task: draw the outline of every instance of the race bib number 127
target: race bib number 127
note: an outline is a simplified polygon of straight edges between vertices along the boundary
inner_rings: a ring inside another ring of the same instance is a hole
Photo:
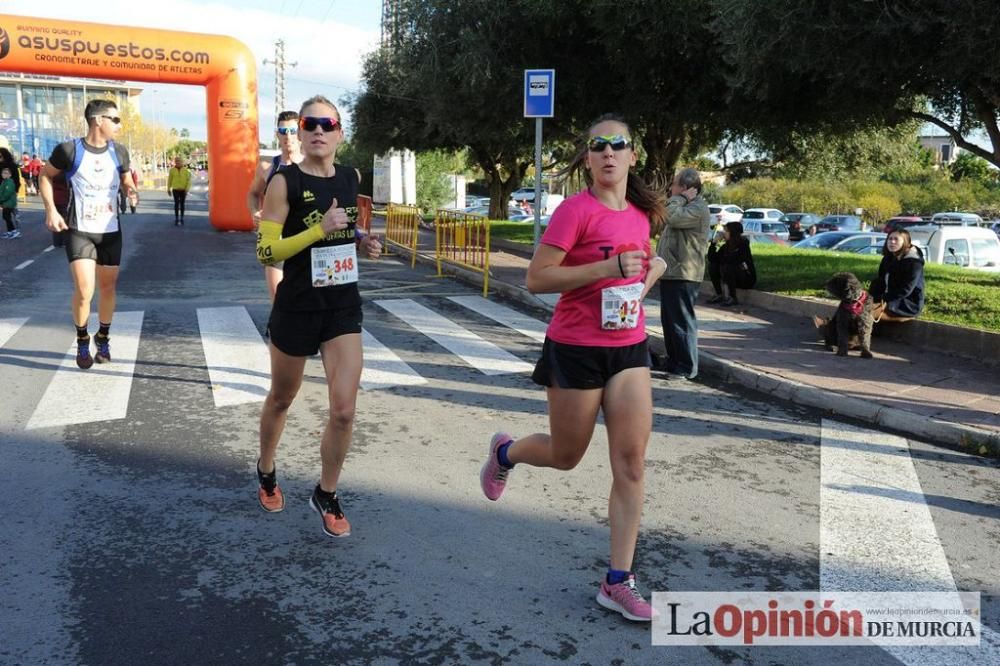
[[[601,293],[602,305],[602,330],[620,330],[633,329],[637,327],[641,305],[642,283],[637,283],[632,285],[604,288]]]

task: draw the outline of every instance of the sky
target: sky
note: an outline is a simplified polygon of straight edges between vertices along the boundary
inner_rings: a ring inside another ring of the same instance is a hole
[[[256,56],[259,82],[259,121],[262,142],[269,143],[273,135],[274,119],[275,75],[274,64],[263,64],[264,59],[275,60],[275,40],[284,39],[286,61],[297,65],[285,69],[286,106],[297,111],[302,101],[315,94],[322,94],[335,102],[359,89],[363,56],[375,49],[379,39],[381,0],[373,0],[120,0],[1,0],[0,13],[25,16],[225,35],[241,40]],[[177,129],[187,128],[193,139],[205,140],[205,90],[200,86],[136,83],[143,90],[140,105],[144,118]],[[345,127],[350,134],[349,110],[344,109]]]

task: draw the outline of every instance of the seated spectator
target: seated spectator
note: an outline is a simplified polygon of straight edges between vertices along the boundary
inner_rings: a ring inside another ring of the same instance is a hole
[[[873,313],[875,321],[905,321],[919,316],[925,304],[924,257],[920,248],[913,244],[909,232],[904,229],[896,229],[891,232],[886,239],[883,249],[883,257],[880,264],[877,277],[872,281],[869,291],[876,306]]]
[[[743,225],[739,222],[728,222],[720,237],[718,233],[710,243],[707,255],[708,271],[716,293],[707,303],[729,306],[738,304],[736,289],[751,289],[756,283],[756,272],[750,248],[749,240],[743,236]],[[724,294],[723,286],[729,295]]]

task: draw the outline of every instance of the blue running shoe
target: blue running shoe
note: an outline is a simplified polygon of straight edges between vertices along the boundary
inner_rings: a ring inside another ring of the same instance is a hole
[[[97,363],[107,363],[111,361],[110,352],[109,337],[98,335],[93,336],[97,350],[94,359]]]
[[[88,369],[93,365],[94,360],[90,353],[90,337],[88,336],[84,338],[77,338],[78,351],[76,357],[76,362],[79,368],[84,369]]]

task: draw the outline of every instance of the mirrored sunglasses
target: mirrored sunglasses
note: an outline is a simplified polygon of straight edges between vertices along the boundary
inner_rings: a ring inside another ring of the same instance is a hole
[[[299,127],[303,130],[307,132],[315,131],[318,126],[325,132],[332,132],[339,128],[341,122],[337,119],[332,117],[316,117],[306,116],[300,118]]]
[[[279,127],[275,129],[279,135],[297,135],[298,129],[294,127]]]
[[[591,152],[603,152],[606,147],[610,145],[613,151],[620,151],[632,147],[632,143],[631,138],[623,135],[602,135],[590,137],[588,141],[588,147]]]

